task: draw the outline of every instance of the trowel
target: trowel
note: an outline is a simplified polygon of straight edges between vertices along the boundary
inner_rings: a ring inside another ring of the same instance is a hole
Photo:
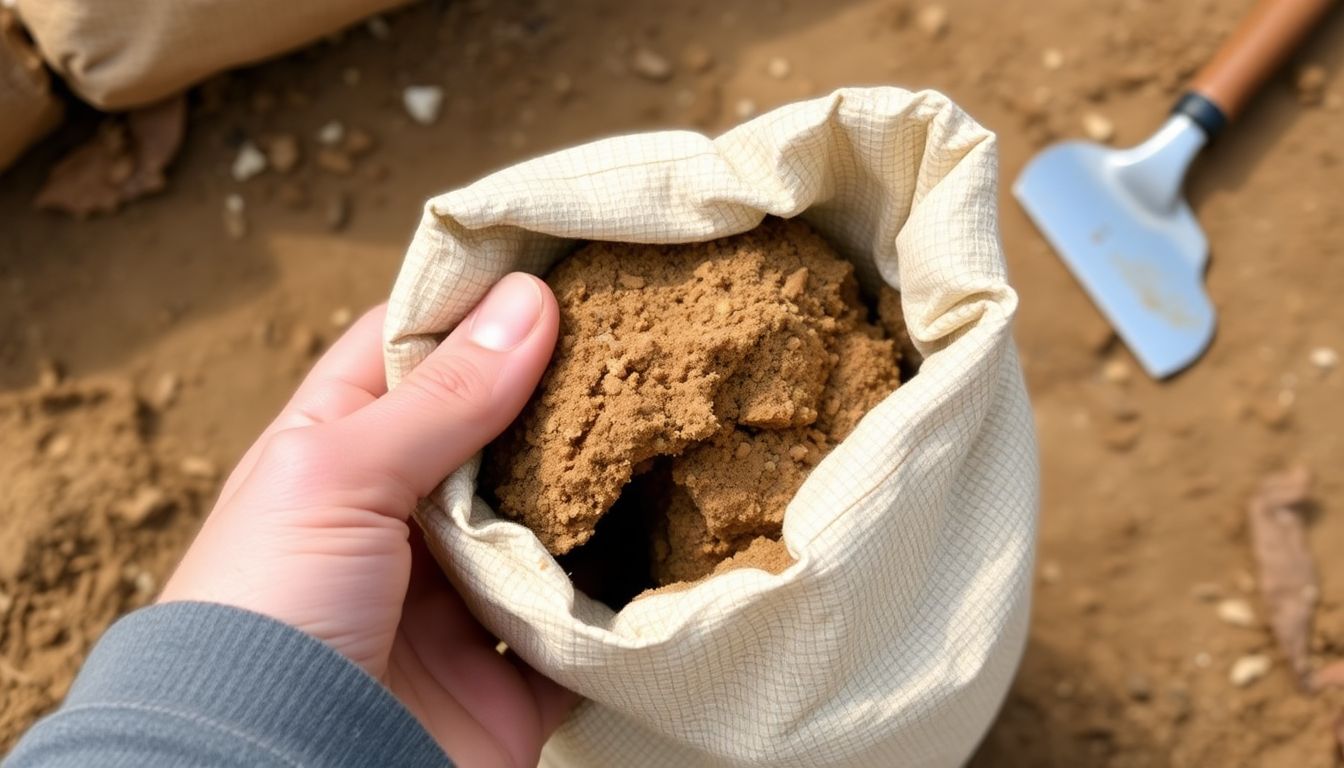
[[[1149,139],[1130,149],[1116,149],[1080,141],[1064,142],[1044,150],[1027,165],[1014,185],[1013,193],[1151,377],[1162,379],[1187,367],[1205,351],[1215,332],[1215,311],[1202,283],[1208,255],[1208,243],[1180,189],[1187,169],[1194,156],[1240,113],[1257,89],[1336,2],[1332,0],[1260,0],[1196,77],[1160,129]]]

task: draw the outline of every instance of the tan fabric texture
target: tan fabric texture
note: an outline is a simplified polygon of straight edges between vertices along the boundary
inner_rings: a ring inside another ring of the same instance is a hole
[[[586,238],[665,243],[711,239],[749,230],[767,214],[803,217],[855,264],[862,283],[885,281],[901,290],[910,333],[926,357],[920,373],[872,410],[852,434],[816,467],[787,509],[782,534],[796,563],[778,576],[751,569],[730,572],[683,591],[641,599],[616,613],[580,594],[529,530],[500,518],[474,493],[479,457],[449,477],[416,513],[437,558],[482,622],[536,668],[588,698],[545,748],[544,766],[945,766],[965,760],[991,721],[1017,668],[1027,624],[1038,496],[1038,466],[1033,424],[1010,328],[1018,299],[1006,280],[997,226],[995,138],[939,93],[856,88],[771,111],[713,140],[687,131],[611,138],[526,162],[429,201],[393,292],[384,335],[388,381],[394,387],[506,272],[518,269],[539,273]]]
[[[48,76],[37,53],[26,41],[10,11],[0,8],[0,170],[4,169],[31,144],[44,135],[58,123],[63,111],[61,104],[50,92]]]
[[[219,71],[265,59],[297,47],[379,11],[408,2],[404,0],[17,0],[18,11],[50,66],[86,101],[104,110],[120,110],[149,104],[179,91]]]

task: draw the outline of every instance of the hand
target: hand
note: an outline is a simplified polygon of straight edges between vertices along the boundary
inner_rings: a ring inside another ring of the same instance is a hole
[[[542,745],[574,704],[574,696],[512,656],[496,653],[496,640],[472,618],[407,521],[418,500],[510,424],[532,393],[554,349],[559,311],[547,285],[534,277],[513,273],[499,282],[470,316],[393,392],[387,393],[379,342],[384,309],[376,309],[359,320],[316,365],[284,410],[247,452],[222,489],[219,500],[159,601],[205,601],[239,607],[277,619],[325,642],[378,678],[410,709],[459,765],[536,766]]]

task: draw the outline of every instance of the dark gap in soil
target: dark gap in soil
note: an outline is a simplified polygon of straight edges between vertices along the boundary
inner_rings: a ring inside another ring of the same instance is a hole
[[[593,537],[583,545],[556,559],[570,576],[576,587],[592,598],[618,611],[641,593],[656,586],[652,574],[652,554],[653,526],[658,524],[670,481],[670,462],[664,458],[653,463],[652,469],[636,476],[625,486],[616,502],[597,524]]]

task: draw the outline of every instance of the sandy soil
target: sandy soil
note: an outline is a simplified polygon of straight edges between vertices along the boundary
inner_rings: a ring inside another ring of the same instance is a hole
[[[154,591],[214,489],[208,467],[231,465],[350,314],[385,297],[424,198],[521,158],[597,136],[667,125],[721,131],[747,112],[846,85],[886,83],[943,89],[1001,136],[1004,241],[1023,304],[1018,331],[1042,441],[1044,496],[1035,619],[1021,675],[975,764],[1088,766],[1337,765],[1330,729],[1344,695],[1300,695],[1260,620],[1244,519],[1246,501],[1264,472],[1299,461],[1319,473],[1309,537],[1321,571],[1323,593],[1311,647],[1321,661],[1344,656],[1344,488],[1341,477],[1344,372],[1315,365],[1344,346],[1342,163],[1344,159],[1344,14],[1336,14],[1237,127],[1198,161],[1187,191],[1214,248],[1208,285],[1220,313],[1220,334],[1198,367],[1166,384],[1146,380],[1006,193],[1007,183],[1044,142],[1113,123],[1116,144],[1135,142],[1156,126],[1186,78],[1251,2],[948,0],[941,34],[918,4],[880,0],[821,2],[691,2],[672,10],[655,2],[525,2],[430,3],[390,17],[390,41],[361,29],[284,59],[217,80],[193,95],[189,134],[165,193],[106,218],[80,222],[31,211],[29,203],[52,162],[97,122],[80,114],[0,181],[0,421],[5,427],[0,478],[22,478],[32,494],[0,500],[5,562],[0,575],[0,749],[62,693],[79,659],[112,615],[141,603]],[[298,170],[235,183],[228,174],[239,141],[293,133],[305,150]],[[369,132],[377,145],[346,174],[318,167],[314,133],[332,118]],[[449,98],[437,126],[415,126],[400,108],[400,88],[413,82],[443,85]],[[1305,104],[1294,91],[1293,68],[1318,63],[1328,75],[1321,103]],[[1266,676],[1240,688],[1228,681],[1236,659],[1259,651],[1276,659]],[[635,51],[646,46],[674,64],[670,79],[656,81],[629,70]],[[234,240],[224,231],[224,198],[232,192],[245,199],[248,235]],[[1257,613],[1245,628],[1219,619],[1219,600],[1241,597]],[[54,362],[77,394],[51,405]],[[684,58],[693,45],[712,53],[712,66],[698,74]],[[345,198],[350,220],[339,232],[329,228],[330,208]],[[147,487],[160,491],[156,511],[143,513]]]

